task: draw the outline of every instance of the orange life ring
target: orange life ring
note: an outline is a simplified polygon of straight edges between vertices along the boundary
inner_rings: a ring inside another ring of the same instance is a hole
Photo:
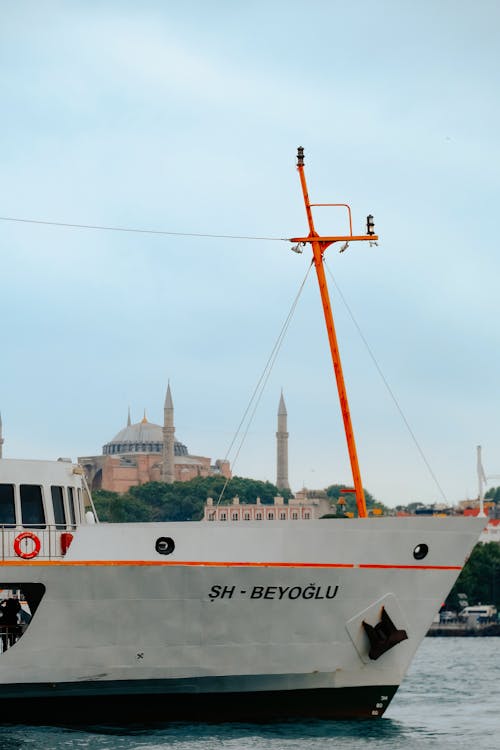
[[[19,557],[23,559],[32,559],[38,555],[41,548],[41,544],[39,539],[34,533],[30,532],[22,532],[15,538],[14,543],[14,550]],[[21,542],[25,539],[31,539],[34,545],[31,552],[22,551],[21,546]]]

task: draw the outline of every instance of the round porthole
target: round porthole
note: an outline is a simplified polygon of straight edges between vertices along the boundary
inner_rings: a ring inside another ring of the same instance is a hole
[[[164,555],[168,555],[172,553],[175,548],[175,544],[173,539],[169,537],[161,537],[156,540],[155,546],[155,550],[160,554]]]
[[[413,555],[416,560],[420,560],[424,559],[427,555],[429,550],[428,545],[424,543],[421,543],[416,546],[413,551]]]

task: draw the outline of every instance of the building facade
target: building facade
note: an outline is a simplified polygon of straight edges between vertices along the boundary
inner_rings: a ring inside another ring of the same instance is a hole
[[[285,503],[284,497],[276,496],[273,503],[263,504],[258,497],[254,503],[241,503],[237,496],[232,500],[232,504],[219,504],[209,497],[204,507],[204,521],[241,521],[310,520],[319,518],[335,510],[333,504],[324,491],[302,489]]]
[[[315,517],[313,505],[291,499],[286,505],[282,496],[275,497],[273,504],[262,504],[260,498],[257,498],[255,503],[241,503],[237,495],[230,505],[217,503],[209,497],[204,507],[204,521],[211,521],[233,522],[240,521],[310,520]]]

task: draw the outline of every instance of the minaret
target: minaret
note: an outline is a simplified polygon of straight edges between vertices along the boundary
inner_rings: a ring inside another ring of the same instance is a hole
[[[278,410],[277,431],[276,435],[277,441],[277,478],[276,485],[278,489],[290,489],[288,479],[288,445],[287,418],[287,412],[283,396],[283,391],[281,394]]]
[[[174,470],[174,410],[170,388],[170,385],[168,384],[164,407],[163,443],[162,481],[168,483],[172,483],[175,477]]]
[[[1,412],[0,414],[0,460],[2,457],[3,449],[4,437],[3,439],[2,425]]]

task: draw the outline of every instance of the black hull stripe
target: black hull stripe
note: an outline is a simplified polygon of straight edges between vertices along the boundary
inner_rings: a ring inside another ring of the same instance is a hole
[[[47,696],[48,686],[44,686],[45,696],[22,696],[28,686],[8,686],[10,696],[5,698],[6,686],[0,687],[0,704],[3,721],[26,724],[84,725],[102,723],[134,724],[143,722],[198,721],[208,722],[285,720],[309,718],[330,719],[372,719],[381,717],[396,691],[398,686],[369,686],[345,688],[325,688],[272,691],[169,693],[166,683],[163,689],[158,685],[145,684],[134,692],[123,693],[123,685],[114,692],[110,684],[106,685],[106,694],[98,694],[97,683],[92,683],[93,694],[70,695],[70,685],[54,685],[52,696]]]

